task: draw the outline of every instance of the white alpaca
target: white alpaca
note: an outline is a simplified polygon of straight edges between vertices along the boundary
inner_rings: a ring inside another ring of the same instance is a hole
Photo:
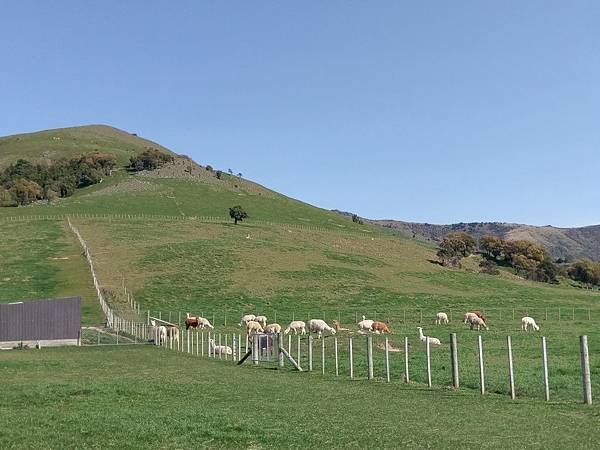
[[[442,345],[440,340],[436,338],[424,336],[423,332],[422,327],[417,327],[418,332],[420,341],[425,345],[426,345],[427,341],[427,339],[429,339],[429,343],[431,347],[437,347]]]
[[[479,317],[474,313],[470,312],[468,312],[464,314],[464,319],[463,323],[468,324],[469,322],[469,318],[475,317]]]
[[[267,322],[267,317],[265,316],[256,316],[256,318],[254,320],[260,324],[263,328],[266,326]]]
[[[222,345],[215,345],[215,341],[211,338],[209,341],[210,347],[212,351],[213,355],[232,355],[233,353],[232,348],[228,346]]]
[[[335,329],[331,327],[324,321],[320,319],[311,319],[308,323],[309,332],[316,333],[319,339],[321,339],[323,331],[328,331],[331,335],[336,333]]]
[[[292,321],[286,329],[285,328],[284,334],[288,335],[290,331],[294,331],[295,336],[299,332],[304,336],[306,333],[306,326],[305,322],[301,321]]]
[[[265,330],[265,333],[272,334],[276,334],[280,333],[282,329],[281,325],[277,324],[278,323],[274,323],[266,326],[264,330]]]
[[[240,321],[239,326],[246,326],[248,322],[253,321],[256,319],[256,316],[252,314],[247,314],[242,317]]]
[[[374,320],[366,319],[364,315],[363,314],[362,319],[364,319],[359,322],[358,321],[359,331],[359,332],[363,333],[372,331],[372,326],[374,322]]]
[[[475,327],[477,327],[477,330],[480,330],[482,326],[485,330],[489,330],[485,322],[479,317],[475,315],[473,315],[468,317],[467,322],[470,326],[471,331]]]
[[[438,312],[436,315],[435,325],[444,324],[448,324],[449,322],[449,320],[447,314],[443,312]]]
[[[255,321],[249,321],[247,324],[247,332],[248,334],[257,333],[262,333],[265,331],[264,330],[260,323],[259,323]]]
[[[214,326],[210,323],[208,319],[199,316],[197,317],[198,321],[198,327],[202,329],[207,328],[214,329]]]
[[[522,327],[521,327],[523,331],[528,331],[529,327],[538,332],[540,328],[532,317],[527,316],[522,318],[521,323],[522,321]]]

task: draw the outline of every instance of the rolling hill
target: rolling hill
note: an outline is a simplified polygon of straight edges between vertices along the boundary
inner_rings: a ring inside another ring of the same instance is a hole
[[[36,132],[0,137],[0,168],[20,158],[36,162],[50,161],[60,158],[66,158],[85,153],[100,151],[115,154],[120,164],[125,164],[131,156],[140,152],[147,148],[154,148],[172,154],[173,152],[154,142],[141,138],[134,134],[126,132],[110,126],[102,125],[88,125],[75,127],[47,130]]]
[[[415,239],[436,244],[447,234],[451,232],[464,232],[478,238],[484,235],[495,235],[507,240],[518,240],[522,239],[536,242],[546,248],[552,257],[572,261],[582,257],[589,258],[596,261],[600,261],[600,225],[596,225],[576,228],[561,228],[550,226],[536,226],[520,224],[488,222],[461,223],[446,225],[440,225],[390,220],[367,220],[365,220],[369,223],[398,231]]]

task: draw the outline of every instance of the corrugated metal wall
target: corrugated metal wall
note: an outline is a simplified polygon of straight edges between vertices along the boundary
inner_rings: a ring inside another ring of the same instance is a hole
[[[78,339],[81,325],[81,300],[79,296],[59,299],[48,299],[9,304],[0,304],[0,341],[39,340],[68,339]]]

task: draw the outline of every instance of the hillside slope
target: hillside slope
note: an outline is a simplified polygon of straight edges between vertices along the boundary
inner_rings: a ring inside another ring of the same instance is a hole
[[[582,257],[586,257],[596,261],[600,261],[600,225],[575,228],[561,228],[549,226],[535,226],[520,224],[489,222],[462,223],[447,225],[437,225],[431,224],[389,220],[367,220],[370,223],[399,231],[406,235],[426,242],[437,243],[447,234],[451,232],[465,232],[477,238],[486,235],[495,235],[510,240],[524,239],[533,241],[543,245],[553,258],[561,258],[572,261]]]
[[[80,154],[97,151],[111,153],[116,156],[120,164],[125,164],[131,156],[142,151],[147,148],[155,148],[168,153],[174,153],[166,148],[156,143],[110,126],[101,125],[82,126],[47,130],[31,133],[19,134],[0,138],[0,168],[20,158],[38,162],[45,162],[64,157],[68,158]]]
[[[563,285],[553,286],[521,280],[505,271],[497,277],[478,274],[477,258],[469,258],[463,271],[444,268],[433,262],[435,249],[432,245],[399,236],[381,227],[355,223],[350,218],[289,198],[250,181],[225,174],[219,180],[214,173],[186,158],[177,158],[175,162],[156,171],[132,174],[122,170],[98,184],[76,191],[75,195],[50,204],[37,204],[16,208],[0,208],[0,225],[11,224],[12,241],[0,241],[1,270],[9,275],[0,279],[0,301],[27,299],[34,296],[77,295],[86,277],[85,273],[70,277],[68,263],[79,261],[86,267],[80,253],[64,249],[60,243],[72,238],[64,226],[67,216],[77,226],[90,247],[102,287],[111,294],[111,303],[117,306],[124,299],[123,284],[144,309],[167,313],[187,312],[229,314],[230,319],[248,311],[261,312],[284,321],[315,314],[329,319],[335,314],[347,321],[363,314],[403,317],[405,308],[423,308],[428,315],[440,308],[455,308],[457,314],[465,308],[589,306],[597,302],[597,294]],[[251,218],[235,226],[228,216],[228,208],[238,203],[245,208]],[[35,245],[19,246],[44,232],[57,235],[52,240],[42,239]],[[124,140],[113,151],[125,156],[133,150]],[[83,148],[93,148],[94,133],[90,133]],[[14,151],[28,138],[11,144]],[[23,272],[23,256],[31,263]]]

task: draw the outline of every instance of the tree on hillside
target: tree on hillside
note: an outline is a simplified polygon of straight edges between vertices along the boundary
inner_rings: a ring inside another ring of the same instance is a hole
[[[241,179],[243,175],[240,171],[237,175],[237,176],[241,181]]]
[[[493,260],[502,260],[504,256],[506,249],[506,241],[496,236],[490,235],[483,235],[479,240],[479,248],[482,254],[487,257]]]
[[[239,204],[230,208],[229,209],[229,214],[232,219],[234,219],[234,223],[237,225],[238,221],[243,221],[243,219],[245,219],[249,217],[248,215]]]
[[[476,243],[473,237],[463,232],[456,232],[447,234],[440,244],[437,255],[443,266],[460,266],[460,262],[463,258],[472,254],[476,247]]]
[[[169,162],[174,160],[173,156],[154,148],[148,148],[141,153],[130,158],[130,163],[129,168],[135,171],[150,170],[154,170]]]
[[[581,259],[572,264],[567,271],[569,277],[574,280],[590,285],[600,285],[600,264],[587,259]]]
[[[217,170],[215,173],[216,178],[220,180],[221,180],[222,174],[223,172],[221,170]]]
[[[498,269],[498,265],[492,260],[488,259],[485,259],[481,261],[479,265],[480,269],[480,273],[482,273],[490,275],[497,275],[500,273]]]
[[[354,223],[358,223],[358,224],[362,225],[363,223],[362,219],[356,214],[352,214],[352,220]]]

